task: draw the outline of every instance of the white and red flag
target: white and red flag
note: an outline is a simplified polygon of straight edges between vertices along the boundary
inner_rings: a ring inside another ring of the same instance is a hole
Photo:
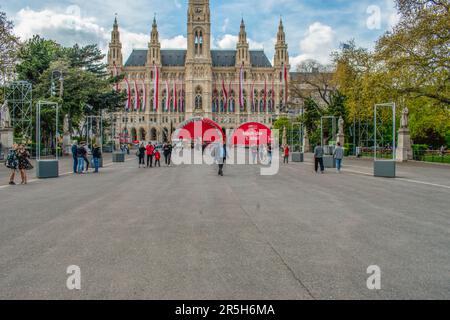
[[[142,80],[141,85],[142,85],[143,99],[141,109],[142,107],[142,111],[145,111],[146,110],[147,102],[147,93],[146,86],[144,80]]]
[[[138,87],[136,80],[134,80],[134,88],[135,94],[134,109],[135,111],[139,111],[140,109],[140,97]]]
[[[125,107],[127,111],[129,111],[131,107],[131,88],[129,82],[127,78],[124,78],[125,84],[126,82],[127,90],[127,102]]]
[[[225,101],[224,102],[224,112],[227,112],[228,98],[228,92],[225,85],[224,79],[222,77],[222,88],[224,96]]]
[[[244,64],[242,64],[240,69],[239,86],[239,99],[240,107],[243,108],[244,106],[244,69]]]
[[[154,99],[153,108],[156,113],[158,111],[159,101],[159,71],[155,63],[154,68],[154,80],[153,78],[154,86]]]
[[[170,101],[170,93],[168,81],[166,79],[165,83],[166,89],[166,94],[165,111],[167,112],[169,111]]]
[[[274,110],[276,104],[275,99],[275,93],[274,78],[272,81],[272,104],[271,106],[272,110],[270,111]]]
[[[267,80],[265,77],[264,82],[264,108],[263,112],[266,112],[267,104]]]
[[[250,98],[251,100],[252,112],[256,111],[255,110],[254,97],[254,89],[255,83],[253,82],[251,86]]]
[[[174,111],[177,112],[178,112],[178,103],[177,98],[178,100],[177,89],[176,80],[174,80],[174,90],[173,88],[174,96]]]
[[[288,72],[287,67],[288,66],[284,65],[284,85],[285,89],[284,94],[284,100],[285,106],[287,106],[288,96]]]

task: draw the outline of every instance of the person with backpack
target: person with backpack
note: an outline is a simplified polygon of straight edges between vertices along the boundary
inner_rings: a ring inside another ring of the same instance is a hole
[[[163,147],[163,152],[165,159],[165,164],[168,166],[170,166],[171,162],[171,159],[172,147],[170,143],[165,143]]]
[[[7,168],[11,170],[9,178],[9,185],[15,185],[15,178],[16,172],[18,168],[17,149],[17,144],[13,144],[12,148],[10,149],[6,158],[5,164]]]
[[[336,167],[337,173],[339,173],[341,172],[342,160],[344,157],[344,151],[342,147],[341,146],[340,142],[337,142],[337,145],[333,153],[334,158],[336,163]]]
[[[320,164],[320,171],[323,175],[324,171],[324,164],[323,159],[324,151],[320,141],[315,148],[314,150],[314,154],[315,172],[319,174],[318,170]]]
[[[155,149],[155,148],[150,141],[146,147],[147,163],[147,168],[152,167],[153,167],[153,160]],[[156,162],[155,165],[156,167]]]
[[[77,164],[78,168],[77,169],[77,173],[80,174],[84,174],[84,167],[85,159],[84,161],[87,152],[83,145],[83,142],[81,142],[79,146],[77,148],[77,159],[78,157]]]
[[[75,174],[77,173],[78,165],[77,149],[78,149],[77,143],[75,140],[71,148],[71,149],[73,164],[73,173]]]
[[[157,150],[156,149],[155,158],[155,168],[158,164],[158,167],[161,167],[160,163],[161,155],[159,151]]]
[[[26,147],[22,144],[18,146],[17,153],[17,157],[18,167],[21,177],[21,184],[27,184],[27,176],[26,171],[33,169],[33,167],[30,162],[29,160],[30,156],[29,152],[24,148]]]
[[[93,157],[94,169],[95,167],[94,173],[98,173],[99,171],[99,163],[102,156],[102,154],[100,148],[97,144],[94,144],[93,151],[92,153]]]
[[[145,159],[144,161],[146,149],[143,142],[141,144],[136,154],[138,156],[139,160],[139,167],[140,169],[142,164],[143,165],[145,169]]]

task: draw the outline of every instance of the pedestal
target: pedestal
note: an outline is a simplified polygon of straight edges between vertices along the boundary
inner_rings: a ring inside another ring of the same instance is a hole
[[[53,178],[55,178],[59,176],[59,161],[57,160],[39,160],[37,161],[36,162],[36,177],[40,179]]]
[[[112,155],[112,162],[114,163],[118,163],[125,162],[125,153],[119,152],[114,152]]]
[[[2,145],[2,148],[6,150],[11,148],[13,146],[14,140],[14,132],[13,128],[2,128],[4,129],[0,129],[0,141]]]
[[[303,152],[305,153],[309,153],[310,151],[310,146],[309,139],[307,135],[305,135],[303,139]]]
[[[330,155],[324,155],[323,158],[324,167],[327,168],[336,168],[336,165],[334,157]]]
[[[396,176],[396,162],[393,160],[377,160],[375,161],[374,162],[374,176],[376,177],[380,177],[395,178]]]
[[[304,154],[300,152],[293,152],[292,155],[292,162],[304,162]]]
[[[345,144],[345,135],[343,134],[338,134],[337,137],[337,143],[338,141],[343,148]]]
[[[410,133],[408,128],[401,128],[398,133],[398,145],[396,151],[396,155],[397,161],[404,162],[408,161],[413,159],[413,155],[410,136]]]
[[[71,138],[70,134],[64,134],[63,137],[63,154],[66,155],[71,155],[71,144],[72,146]]]

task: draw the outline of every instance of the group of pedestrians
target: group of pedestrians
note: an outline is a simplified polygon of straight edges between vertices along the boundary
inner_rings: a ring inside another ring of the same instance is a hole
[[[26,171],[33,169],[33,167],[30,161],[30,153],[28,152],[23,144],[14,144],[12,148],[10,149],[6,158],[5,164],[7,168],[11,169],[9,180],[9,185],[16,185],[15,178],[17,171],[19,171],[21,178],[21,184],[27,184],[27,175]]]
[[[73,174],[81,174],[88,173],[90,166],[90,162],[88,158],[89,149],[86,143],[82,141],[79,145],[75,141],[73,144],[71,150],[72,155],[73,159]],[[92,150],[92,162],[94,169],[94,173],[99,173],[100,160],[102,156],[101,148],[96,144],[94,144]]]
[[[161,167],[161,153],[157,147],[150,142],[146,145],[143,143],[141,143],[138,150],[137,149],[136,155],[139,161],[139,168],[143,167],[152,168],[153,166],[157,167]],[[162,148],[162,150],[165,160],[165,164],[170,167],[171,164],[172,151],[173,147],[170,143],[165,143]],[[146,163],[144,162],[146,157]]]
[[[314,150],[314,158],[315,172],[319,174],[319,166],[320,168],[320,173],[324,173],[325,171],[323,159],[324,155],[324,150],[320,142],[316,145],[316,146]],[[333,157],[335,162],[336,170],[339,174],[341,171],[342,165],[342,161],[344,157],[344,150],[339,142],[338,142],[335,149],[334,148]]]

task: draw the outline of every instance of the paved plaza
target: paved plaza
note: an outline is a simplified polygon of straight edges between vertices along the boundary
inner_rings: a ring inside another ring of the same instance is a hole
[[[218,177],[215,166],[199,165],[138,169],[136,159],[130,156],[125,163],[111,164],[110,155],[106,154],[105,165],[100,174],[72,175],[69,160],[62,160],[60,173],[66,173],[57,179],[34,180],[25,186],[7,186],[7,172],[3,166],[0,171],[0,299],[423,299],[449,299],[450,292],[450,166],[412,163],[398,165],[398,179],[373,178],[371,160],[346,160],[343,174],[338,174],[330,169],[325,175],[314,174],[310,155],[304,163],[283,164],[276,176],[260,176],[260,166],[240,165],[226,166],[224,177]],[[81,268],[82,290],[69,291],[66,286],[66,268],[75,264]],[[367,285],[367,267],[377,265],[381,270],[381,290],[368,290]]]

